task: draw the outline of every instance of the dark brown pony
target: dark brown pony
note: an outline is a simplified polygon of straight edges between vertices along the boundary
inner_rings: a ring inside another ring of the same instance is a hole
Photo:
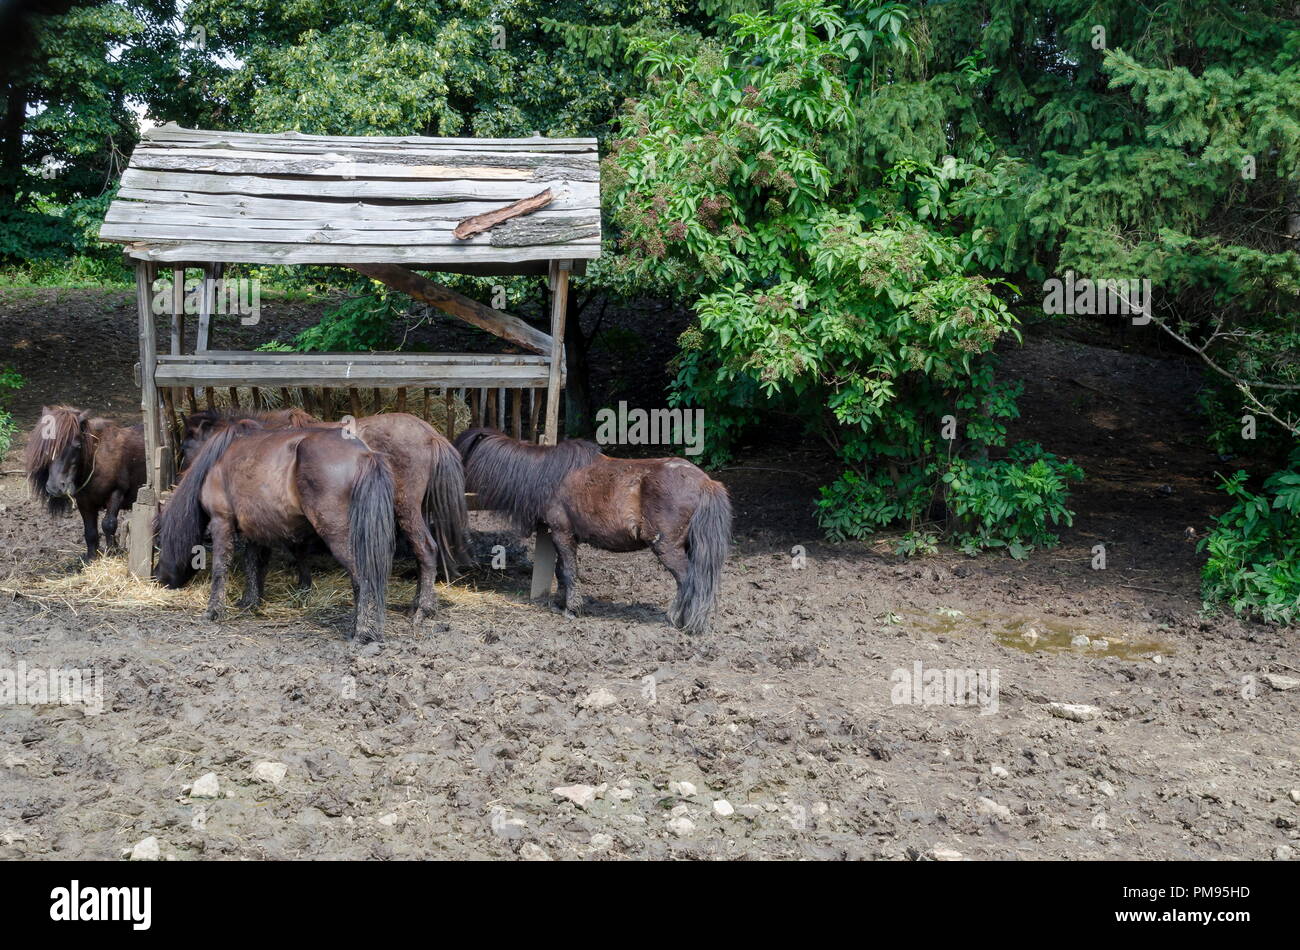
[[[69,406],[42,407],[41,417],[27,439],[23,460],[31,492],[52,515],[65,514],[74,502],[83,519],[87,563],[97,555],[100,536],[95,524],[100,511],[105,511],[102,528],[109,552],[117,551],[118,512],[134,503],[139,489],[146,481],[145,452],[142,425],[127,429],[112,421]]]
[[[520,533],[530,535],[539,523],[548,526],[558,551],[558,601],[567,614],[577,614],[583,601],[577,590],[576,546],[582,542],[608,551],[625,552],[649,547],[677,580],[677,595],[667,613],[672,624],[693,633],[705,632],[717,595],[722,567],[730,544],[731,510],[727,488],[682,458],[616,459],[603,455],[594,443],[568,439],[553,447],[522,442],[491,429],[477,428],[461,433],[454,442],[464,461],[468,490],[477,492],[483,507],[504,510]]]
[[[179,588],[193,578],[206,527],[212,538],[212,589],[206,617],[218,620],[224,612],[226,584],[236,536],[245,540],[247,585],[240,607],[253,607],[259,604],[272,544],[299,544],[314,535],[322,539],[352,579],[355,609],[352,637],[364,642],[383,641],[386,593],[394,546],[394,483],[387,459],[356,438],[345,438],[342,432],[317,429],[264,430],[255,421],[243,420],[217,429],[196,456],[160,516],[158,578],[166,587]]]
[[[412,621],[417,627],[433,617],[439,607],[434,585],[440,565],[447,580],[454,578],[459,564],[467,562],[467,517],[463,470],[459,454],[435,428],[417,417],[404,413],[387,413],[359,418],[346,427],[341,423],[323,423],[303,411],[295,409],[264,414],[238,413],[228,417],[211,409],[187,417],[184,441],[187,461],[213,430],[230,418],[256,419],[265,428],[311,427],[337,429],[360,439],[372,449],[386,455],[394,473],[396,521],[419,565],[419,580],[412,610]],[[300,585],[310,585],[310,575],[300,551],[298,555]]]

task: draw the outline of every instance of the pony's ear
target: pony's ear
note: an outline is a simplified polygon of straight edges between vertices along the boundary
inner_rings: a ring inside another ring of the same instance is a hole
[[[86,424],[91,417],[92,413],[88,410],[80,410],[77,415],[77,422],[80,429],[85,430]]]

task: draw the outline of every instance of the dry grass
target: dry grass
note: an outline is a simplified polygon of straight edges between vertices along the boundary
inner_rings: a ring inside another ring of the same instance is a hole
[[[36,601],[125,610],[173,610],[198,613],[206,608],[210,592],[210,578],[196,579],[184,588],[173,590],[129,573],[125,556],[98,558],[80,572],[37,580],[25,586],[19,593]],[[340,569],[313,572],[313,586],[305,592],[297,589],[295,572],[273,567],[266,579],[263,601],[257,614],[271,620],[295,620],[314,613],[331,613],[352,608],[352,589],[348,575]],[[439,599],[454,606],[517,606],[514,602],[492,591],[475,589],[462,584],[438,586]],[[409,605],[415,594],[416,581],[390,578],[387,601],[391,610]],[[236,573],[226,593],[231,610],[242,591],[242,575]]]
[[[305,400],[301,391],[290,389],[290,395],[296,397],[293,403],[320,416],[318,403],[322,392],[327,402],[325,416],[328,421],[335,421],[352,412],[350,395],[348,389],[312,389],[312,400]],[[408,389],[406,412],[424,419],[445,435],[448,431],[447,406],[443,395],[435,390],[430,393],[426,416],[423,389]],[[278,389],[260,388],[255,401],[251,387],[236,387],[240,407],[247,410],[269,411],[287,407],[282,394]],[[359,390],[363,416],[397,411],[397,389],[380,389],[380,405],[375,407],[372,388]],[[471,425],[471,412],[466,403],[453,395],[452,412],[456,433],[462,432]],[[228,389],[214,389],[212,394],[215,405],[223,409],[234,407]]]

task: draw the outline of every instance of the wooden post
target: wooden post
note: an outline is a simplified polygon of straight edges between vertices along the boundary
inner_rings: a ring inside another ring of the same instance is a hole
[[[564,338],[568,296],[568,286],[571,261],[563,260],[550,262],[550,283],[552,294],[551,321],[551,346],[547,394],[545,432],[544,436],[545,444],[554,445],[558,443],[561,381],[564,363]]]
[[[147,483],[140,491],[129,518],[131,535],[128,552],[128,568],[136,576],[147,578],[152,575],[152,521],[157,512],[156,500],[161,490],[161,442],[158,396],[155,378],[157,352],[151,288],[154,268],[150,262],[137,261],[136,268],[137,302],[138,306],[141,400],[145,440]]]
[[[568,292],[568,284],[571,261],[552,261],[549,268],[552,297],[551,320],[551,337],[552,343],[549,364],[544,442],[550,446],[558,443],[560,395],[564,360],[564,339]],[[540,525],[536,533],[533,570],[530,597],[534,599],[549,595],[553,581],[556,558],[554,543],[548,530]]]

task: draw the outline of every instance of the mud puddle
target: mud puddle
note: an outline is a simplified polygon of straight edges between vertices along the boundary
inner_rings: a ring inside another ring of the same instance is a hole
[[[1065,620],[1027,613],[1011,613],[996,611],[963,611],[950,608],[936,608],[933,612],[911,609],[895,611],[893,617],[901,626],[929,635],[958,636],[989,633],[1002,646],[1033,654],[1042,651],[1053,653],[1065,652],[1130,660],[1142,660],[1157,656],[1172,656],[1175,651],[1171,643],[1146,635],[1134,636],[1073,619]]]

